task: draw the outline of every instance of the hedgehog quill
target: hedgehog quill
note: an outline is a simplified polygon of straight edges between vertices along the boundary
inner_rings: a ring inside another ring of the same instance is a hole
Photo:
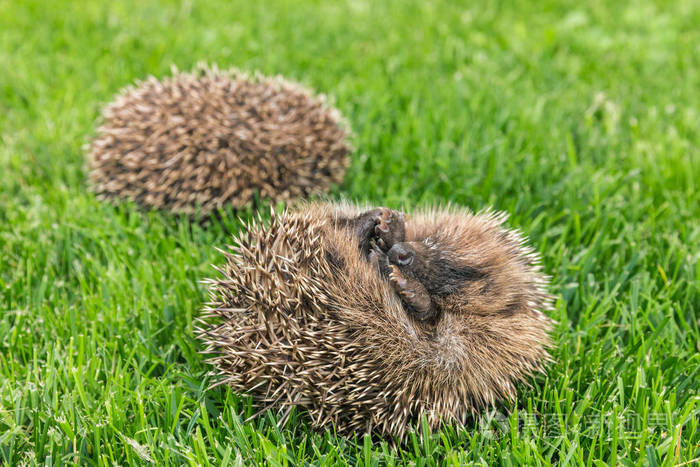
[[[130,199],[144,206],[191,214],[197,210],[204,216],[221,207],[243,208],[254,203],[257,198],[278,201],[286,201],[328,191],[332,184],[342,182],[348,162],[348,130],[338,110],[327,105],[323,97],[287,80],[247,74],[237,70],[221,71],[217,68],[201,65],[193,73],[182,73],[174,69],[172,77],[159,80],[152,77],[126,89],[106,107],[96,136],[88,148],[89,179],[95,191],[103,198],[110,200]]]
[[[334,425],[341,434],[370,433],[403,439],[409,426],[424,417],[433,430],[442,422],[462,424],[473,414],[504,399],[514,399],[517,383],[540,371],[547,360],[551,322],[544,312],[552,306],[545,275],[541,272],[537,256],[518,232],[504,227],[505,215],[488,212],[475,214],[458,208],[415,211],[408,218],[402,213],[385,208],[370,209],[348,204],[315,203],[274,215],[269,223],[254,222],[237,238],[218,279],[210,280],[210,302],[196,332],[206,345],[219,383],[250,394],[256,407],[284,409],[296,405],[307,410],[313,427],[320,430]]]

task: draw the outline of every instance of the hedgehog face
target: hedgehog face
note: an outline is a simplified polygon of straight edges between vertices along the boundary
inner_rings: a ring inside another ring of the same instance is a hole
[[[483,238],[484,232],[449,232],[454,227],[447,223],[429,234],[412,232],[407,233],[407,225],[404,214],[387,208],[376,208],[345,221],[345,226],[352,226],[352,232],[357,236],[361,253],[375,266],[381,277],[389,282],[410,316],[429,325],[437,324],[444,311],[459,315],[472,314],[487,316],[501,313],[510,314],[523,300],[518,283],[522,279],[520,259],[508,257],[508,251],[493,242],[497,237],[496,232]]]
[[[406,221],[403,213],[385,208],[377,208],[363,213],[353,218],[341,220],[339,224],[349,228],[357,237],[361,253],[376,267],[382,277],[390,282],[410,315],[419,320],[433,324],[439,319],[441,312],[440,299],[461,291],[467,281],[472,281],[483,275],[477,269],[457,263],[430,238],[426,238],[422,241],[404,241],[406,236]]]
[[[444,296],[458,292],[467,281],[476,281],[486,276],[486,273],[468,265],[463,265],[451,258],[447,257],[436,247],[431,248],[424,242],[402,242],[394,245],[387,253],[389,263],[398,267],[402,274],[415,278],[423,284],[431,295]]]
[[[479,302],[496,300],[488,292],[488,273],[484,270],[461,263],[455,258],[450,258],[448,253],[429,241],[418,242],[396,242],[386,253],[387,267],[379,268],[381,274],[390,281],[410,311],[418,312],[416,316],[424,320],[435,321],[443,311],[445,299],[454,301],[456,295],[461,296],[466,305],[466,297],[469,296],[469,302],[479,308]]]

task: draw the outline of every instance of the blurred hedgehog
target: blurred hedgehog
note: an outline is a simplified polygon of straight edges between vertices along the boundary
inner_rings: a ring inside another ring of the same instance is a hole
[[[210,281],[210,302],[196,332],[206,345],[219,382],[239,391],[251,393],[255,406],[286,408],[296,405],[307,409],[314,429],[334,425],[340,433],[370,432],[402,439],[408,427],[424,416],[433,430],[443,421],[463,424],[475,412],[516,395],[516,383],[543,369],[551,322],[543,312],[551,307],[546,278],[540,271],[537,255],[525,245],[522,235],[502,226],[506,216],[488,212],[476,214],[458,209],[416,211],[407,221],[403,214],[386,208],[362,209],[354,205],[316,203],[272,217],[269,226],[259,222],[240,235],[229,253],[220,279]]]
[[[174,212],[192,214],[197,209],[205,216],[217,208],[229,205],[237,209],[253,204],[257,198],[280,201],[306,197],[312,194],[326,192],[332,184],[342,182],[346,170],[350,148],[347,128],[338,111],[326,105],[322,97],[314,97],[310,91],[278,77],[251,76],[235,70],[225,71],[200,65],[194,73],[181,73],[173,68],[173,76],[159,81],[152,77],[134,87],[128,87],[104,110],[102,123],[88,149],[89,179],[96,192],[106,199],[128,198],[148,207],[168,209]]]

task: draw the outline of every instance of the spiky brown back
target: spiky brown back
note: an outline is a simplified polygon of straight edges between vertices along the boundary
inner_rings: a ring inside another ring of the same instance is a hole
[[[345,173],[350,146],[347,141],[347,132],[338,111],[327,106],[322,98],[314,97],[308,90],[280,78],[252,77],[237,71],[225,71],[201,66],[195,73],[179,73],[175,70],[172,77],[160,81],[153,78],[124,90],[103,112],[103,122],[89,148],[90,181],[97,192],[107,199],[128,198],[148,207],[163,208],[176,212],[193,213],[198,204],[203,215],[218,207],[229,205],[238,208],[251,204],[257,193],[262,199],[289,200],[327,191],[332,183],[341,183]]]
[[[255,403],[262,407],[302,406],[308,410],[314,427],[321,428],[333,423],[341,433],[370,432],[402,438],[408,425],[424,415],[433,429],[442,421],[463,423],[470,414],[503,398],[515,397],[515,383],[540,370],[547,357],[549,319],[541,312],[549,306],[549,296],[543,290],[545,279],[535,266],[533,254],[523,246],[521,236],[500,227],[503,218],[489,214],[475,215],[465,211],[427,211],[413,215],[407,225],[407,233],[413,241],[431,235],[452,238],[447,254],[490,262],[494,275],[510,276],[521,291],[508,290],[508,310],[449,310],[434,327],[411,319],[391,288],[359,253],[357,240],[347,231],[334,225],[333,218],[353,216],[361,211],[350,205],[312,204],[300,210],[273,216],[268,226],[258,222],[237,240],[221,272],[222,278],[210,281],[210,303],[198,333],[207,345],[221,383],[251,394]]]

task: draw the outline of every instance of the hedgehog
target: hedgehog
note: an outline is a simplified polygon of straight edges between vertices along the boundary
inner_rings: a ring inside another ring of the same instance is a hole
[[[196,212],[205,217],[216,209],[228,206],[238,209],[256,205],[257,201],[264,199],[273,202],[301,199],[328,191],[332,185],[341,183],[347,168],[350,150],[348,126],[338,110],[328,105],[324,96],[316,96],[308,89],[279,77],[268,77],[258,74],[250,75],[238,70],[220,71],[217,67],[200,64],[193,73],[179,72],[174,67],[172,76],[161,80],[151,77],[124,90],[105,109],[96,136],[87,147],[90,184],[102,199],[113,200],[130,199],[144,206],[192,215]]]
[[[537,255],[518,231],[504,227],[505,214],[488,211],[477,213],[454,207],[417,210],[409,215],[386,208],[370,208],[347,203],[314,202],[273,214],[269,222],[250,222],[228,250],[219,278],[209,280],[210,299],[196,329],[205,346],[217,382],[251,395],[255,407],[283,410],[282,423],[295,405],[305,410],[314,429],[334,428],[341,434],[369,433],[402,441],[410,427],[424,419],[432,430],[444,423],[463,425],[482,409],[516,397],[517,384],[542,371],[549,358],[551,320],[545,314],[552,304]]]

